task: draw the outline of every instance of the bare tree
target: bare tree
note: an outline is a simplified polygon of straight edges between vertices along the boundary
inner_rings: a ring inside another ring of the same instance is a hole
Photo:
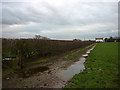
[[[42,36],[39,35],[35,35],[36,40],[37,39],[41,39]]]

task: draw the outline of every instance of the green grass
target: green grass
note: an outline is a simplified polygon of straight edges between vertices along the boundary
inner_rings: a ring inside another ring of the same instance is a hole
[[[2,67],[4,67],[2,70],[2,78],[7,78],[13,76],[13,74],[15,74],[17,70],[18,72],[19,68],[17,64],[18,64],[18,60],[17,59],[15,60],[6,60],[2,61]]]
[[[67,56],[69,57],[64,58],[64,60],[72,60],[76,58],[76,56],[77,56],[85,52],[89,49],[93,47],[94,44],[93,44],[89,46],[84,49],[81,50],[77,52],[72,55]]]
[[[85,63],[85,67],[86,69],[82,72],[73,76],[73,77],[68,84],[68,85],[65,86],[65,88],[118,88],[119,86],[119,81],[120,83],[119,77],[120,79],[118,71],[118,43],[116,42],[117,43],[113,42],[109,42],[111,43],[98,43],[95,48],[90,54],[87,59]]]

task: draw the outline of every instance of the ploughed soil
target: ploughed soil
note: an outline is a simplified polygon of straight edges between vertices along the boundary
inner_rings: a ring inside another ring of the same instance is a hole
[[[43,64],[44,63],[36,65],[35,65],[28,68],[28,71],[25,72],[29,74],[26,75],[25,73],[20,76],[19,74],[16,74],[13,76],[2,80],[2,87],[5,88],[61,88],[65,86],[67,82],[59,78],[56,73],[59,71],[64,69],[75,62],[78,61],[81,56],[82,55],[78,55],[74,60],[71,60],[67,61],[63,59],[69,55],[64,55],[66,56],[62,56],[61,58],[54,60],[51,61]],[[32,75],[30,77],[30,73],[32,74],[31,71],[33,70],[38,73]],[[37,72],[37,68],[39,71],[39,69],[42,71],[38,72]],[[69,54],[70,55],[75,53],[76,52]]]

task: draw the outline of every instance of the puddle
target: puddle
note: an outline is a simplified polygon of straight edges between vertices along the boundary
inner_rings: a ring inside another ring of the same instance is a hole
[[[49,69],[48,67],[44,66],[42,67],[32,68],[32,69],[20,71],[19,74],[20,77],[25,78],[32,76],[34,74],[35,74],[39,72],[43,72]]]
[[[66,81],[70,79],[71,77],[72,79],[72,76],[79,73],[79,72],[84,70],[85,68],[84,64],[83,63],[85,62],[85,58],[81,57],[83,58],[79,58],[81,59],[77,62],[76,62],[69,67],[65,70],[63,70],[57,73],[57,76],[63,80]]]
[[[17,58],[15,57],[6,57],[1,60],[13,60]]]
[[[61,70],[56,73],[56,76],[63,80],[63,81],[67,81],[71,79],[74,75],[79,73],[85,69],[84,63],[86,59],[86,58],[90,52],[90,51],[94,49],[95,46],[94,45],[91,49],[87,50],[86,54],[83,54],[81,58],[80,57],[79,61],[76,62],[64,70]]]

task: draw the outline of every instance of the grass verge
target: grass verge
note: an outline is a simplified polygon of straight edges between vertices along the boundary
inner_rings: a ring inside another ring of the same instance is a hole
[[[81,50],[73,54],[68,56],[69,57],[64,58],[64,60],[71,60],[75,59],[75,57],[85,52],[89,49],[93,47],[95,45],[93,44],[89,46],[84,49]]]
[[[85,63],[85,67],[86,69],[82,72],[73,76],[73,78],[69,81],[68,85],[65,86],[65,88],[118,88],[119,86],[119,82],[120,82],[119,78],[118,67],[118,43],[116,42],[111,42],[109,43],[98,43],[95,48],[90,54],[87,59]]]

